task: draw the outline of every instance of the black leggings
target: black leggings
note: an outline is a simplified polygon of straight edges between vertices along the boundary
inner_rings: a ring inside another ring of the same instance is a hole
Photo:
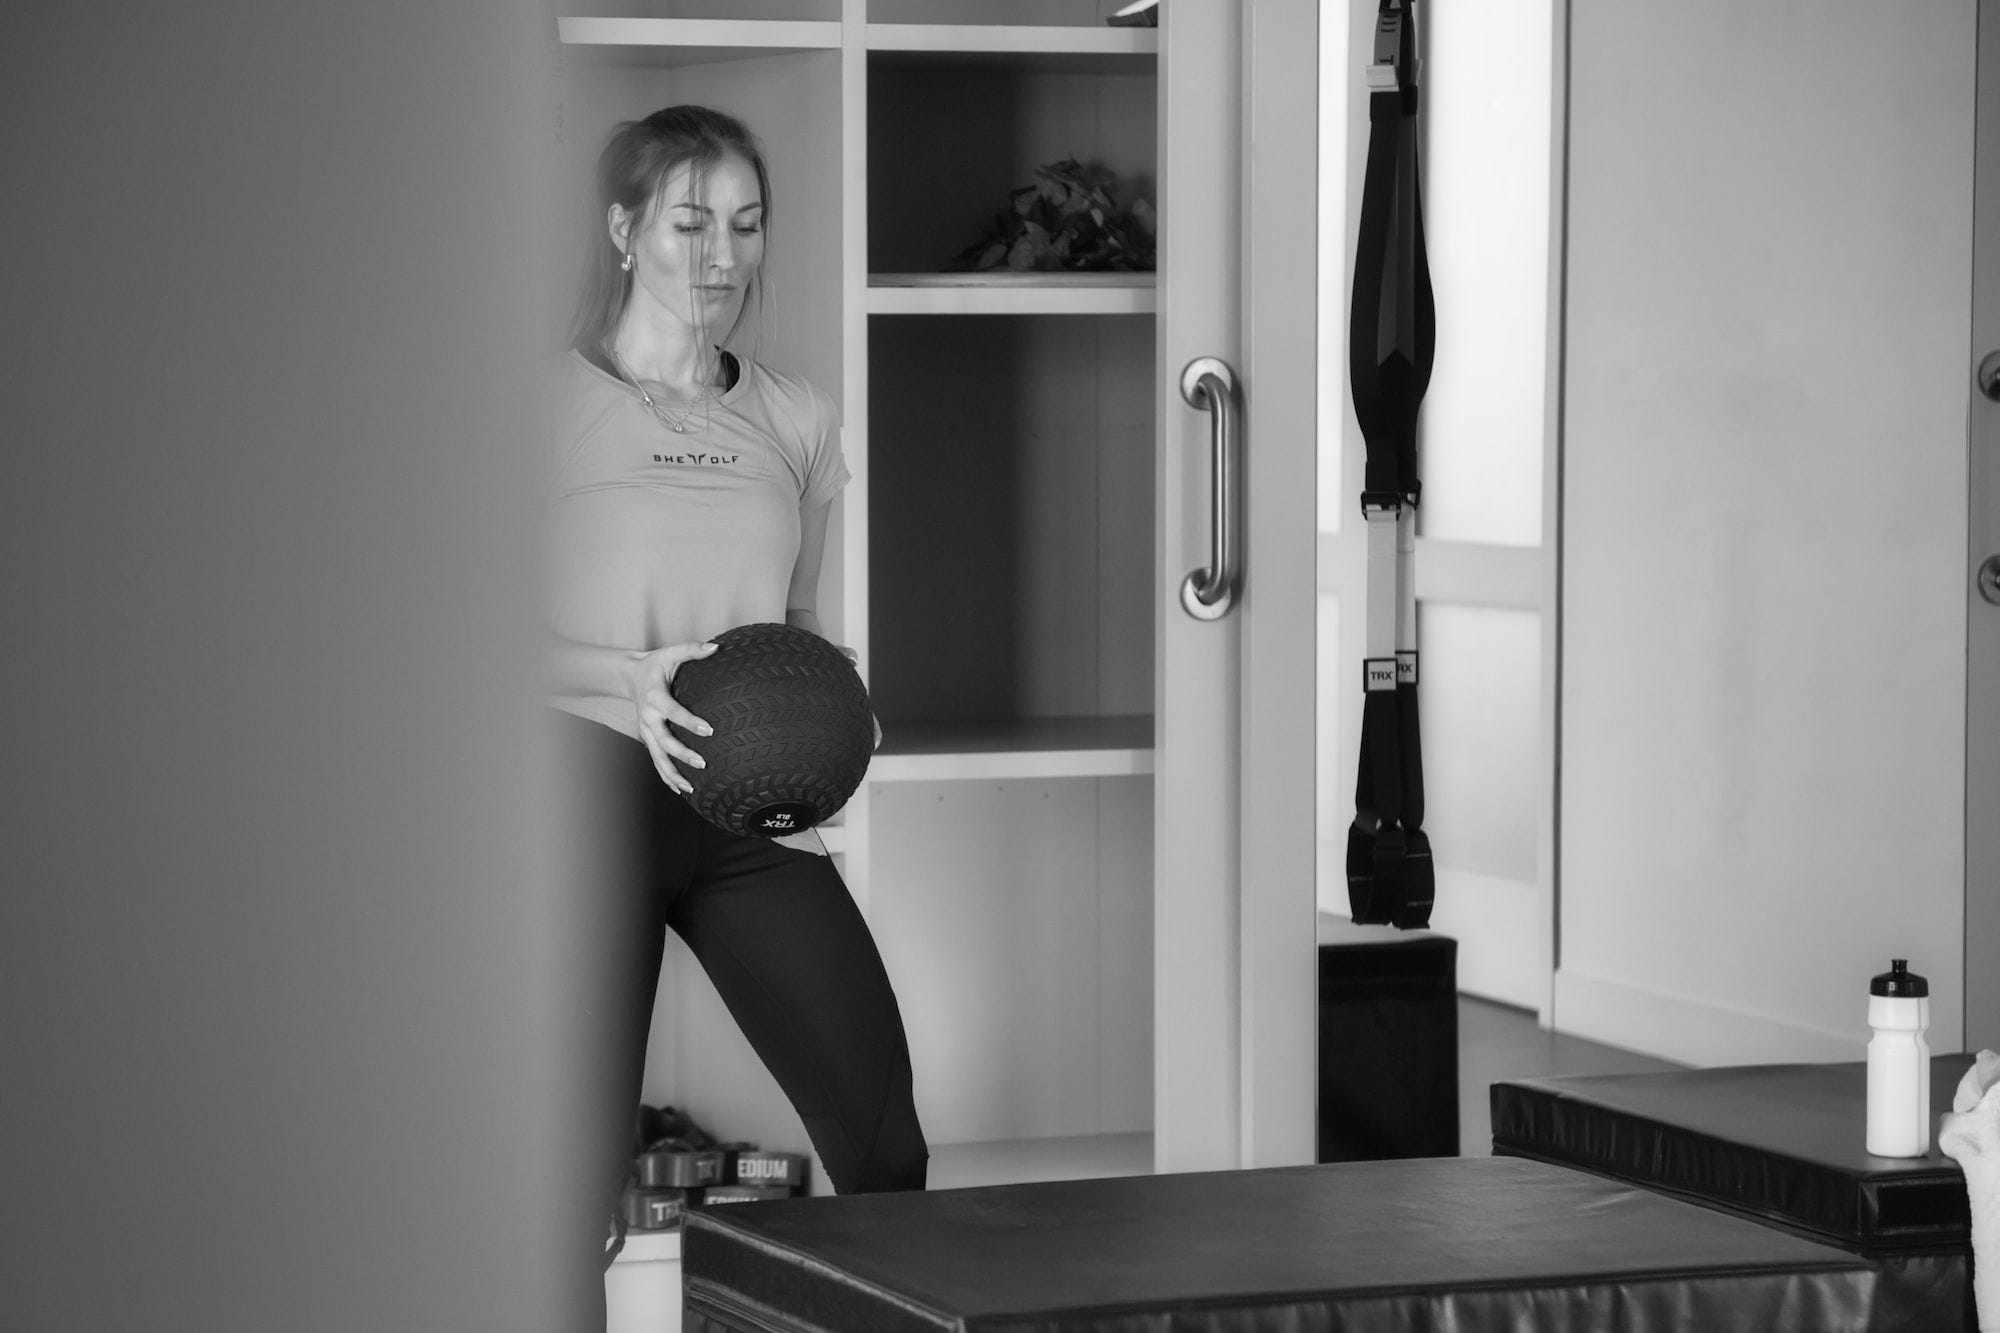
[[[583,879],[601,909],[586,913],[585,957],[596,961],[583,978],[591,990],[592,1039],[603,1075],[592,1099],[593,1132],[602,1149],[596,1245],[600,1245],[627,1174],[666,928],[676,931],[700,961],[737,1023],[797,1110],[837,1193],[924,1188],[928,1153],[914,1107],[908,1049],[896,997],[865,921],[828,857],[718,830],[698,817],[684,799],[665,787],[642,743],[604,726],[550,709],[559,737],[561,772],[572,793],[573,832],[589,860]],[[725,1138],[730,1126],[710,1125]]]

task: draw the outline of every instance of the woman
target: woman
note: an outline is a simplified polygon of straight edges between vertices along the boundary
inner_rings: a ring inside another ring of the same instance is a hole
[[[602,1147],[597,1239],[624,1183],[666,928],[681,934],[802,1119],[837,1192],[923,1188],[927,1153],[913,1104],[908,1050],[894,995],[868,928],[823,849],[734,836],[704,823],[681,796],[700,757],[673,737],[667,724],[709,734],[669,693],[677,667],[714,649],[707,637],[738,624],[781,620],[820,633],[814,610],[829,508],[847,478],[834,404],[816,387],[724,349],[758,290],[773,207],[766,165],[754,138],[738,120],[702,107],[674,106],[616,130],[599,160],[596,237],[565,375],[566,405],[555,454],[550,534],[554,699],[565,754],[586,778],[580,816],[594,862],[585,881],[610,886],[587,924],[598,961],[589,969],[602,1070],[593,1117]]]

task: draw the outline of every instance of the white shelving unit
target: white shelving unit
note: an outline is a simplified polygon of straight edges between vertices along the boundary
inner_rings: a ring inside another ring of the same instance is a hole
[[[850,578],[864,569],[873,680],[886,738],[867,780],[868,835],[856,876],[901,989],[939,1186],[1120,1174],[1151,1169],[1151,874],[1154,274],[944,273],[1038,165],[1068,157],[1105,166],[1150,197],[1156,161],[1156,32],[1091,25],[868,23],[865,210],[868,533],[854,536]]]
[[[855,480],[836,511],[820,601],[829,633],[860,648],[886,736],[862,789],[824,837],[867,913],[899,990],[940,1185],[1133,1173],[1151,1167],[1154,349],[1152,274],[942,273],[1038,164],[1070,156],[1106,165],[1150,198],[1156,173],[1156,31],[1101,27],[1105,4],[899,0],[760,4],[755,18],[561,18],[559,35],[571,52],[563,121],[578,191],[609,126],[675,102],[703,102],[741,115],[767,144],[775,189],[772,260],[777,319],[758,333],[757,355],[818,382],[842,400],[845,445]],[[687,1107],[721,1133],[804,1150],[795,1118],[685,953],[671,945],[645,1096]],[[878,21],[939,14],[994,22]]]

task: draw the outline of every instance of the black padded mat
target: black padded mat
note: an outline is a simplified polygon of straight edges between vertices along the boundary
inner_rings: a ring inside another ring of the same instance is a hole
[[[1539,1330],[1866,1330],[1958,1328],[1967,1297],[1962,1272],[1911,1283],[1845,1252],[1739,1218],[1583,1173],[1523,1159],[1453,1157],[1009,1186],[915,1194],[793,1199],[700,1212],[687,1220],[683,1254],[689,1331],[980,1330],[990,1333],[1137,1333],[1142,1330],[1533,1328]]]
[[[1494,1151],[1575,1166],[1799,1228],[1847,1248],[1867,1251],[1965,1245],[1969,1239],[1969,1205],[1962,1172],[1933,1145],[1924,1159],[1889,1159],[1865,1152],[1866,1065],[1856,1063],[1750,1066],[1637,1074],[1513,1080],[1492,1085],[1491,1102]],[[1932,1059],[1933,1117],[1949,1111],[1956,1086],[1974,1057],[1950,1053]]]

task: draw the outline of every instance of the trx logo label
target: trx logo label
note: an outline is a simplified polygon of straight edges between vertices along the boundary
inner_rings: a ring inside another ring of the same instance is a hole
[[[741,454],[726,455],[703,453],[665,454],[656,454],[651,455],[653,461],[657,463],[692,466],[724,466],[736,464],[741,461]]]
[[[1366,692],[1392,691],[1396,688],[1399,671],[1397,659],[1364,659],[1364,679]]]
[[[767,836],[779,836],[802,832],[811,827],[818,815],[813,807],[803,802],[789,801],[771,803],[750,814],[747,822],[750,829]]]
[[[1399,651],[1396,658],[1397,679],[1400,684],[1416,685],[1418,681],[1417,653],[1413,651],[1407,652]]]

